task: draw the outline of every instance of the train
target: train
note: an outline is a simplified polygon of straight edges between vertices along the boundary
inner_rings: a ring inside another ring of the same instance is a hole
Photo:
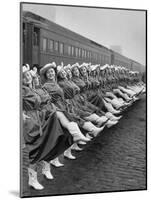
[[[35,66],[39,69],[47,63],[55,61],[58,66],[62,61],[65,65],[71,63],[72,64],[76,62],[80,64],[84,62],[90,62],[93,64],[98,64],[102,65],[107,64],[112,65],[114,64],[123,66],[129,69],[134,71],[138,71],[142,73],[145,71],[145,67],[139,63],[116,52],[92,40],[85,37],[66,28],[59,25],[36,14],[27,11],[23,11],[21,18],[21,34],[22,32],[21,39],[21,63],[27,63],[31,66]]]

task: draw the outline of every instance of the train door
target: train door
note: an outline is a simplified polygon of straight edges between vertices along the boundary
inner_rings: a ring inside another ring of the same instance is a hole
[[[33,38],[32,36],[33,40],[32,45],[33,43],[32,50],[32,64],[35,65],[39,65],[40,63],[40,30],[39,28],[34,26],[33,29]]]
[[[22,58],[23,63],[28,63],[30,66],[32,63],[32,28],[31,24],[27,23],[24,23],[23,21],[23,27],[22,31],[23,33],[22,42],[23,46],[22,44],[22,50],[23,50],[22,54],[23,60]]]

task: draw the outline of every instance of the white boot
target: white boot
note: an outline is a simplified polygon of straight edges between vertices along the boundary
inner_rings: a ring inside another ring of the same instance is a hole
[[[103,125],[108,119],[106,116],[101,116],[101,117],[95,114],[93,114],[94,116],[95,121],[93,122],[96,122],[99,127]]]
[[[30,186],[37,190],[41,190],[45,188],[38,182],[37,177],[37,172],[30,168],[28,168],[28,173],[29,179],[28,183],[29,185]]]
[[[107,118],[108,117],[110,120],[115,121],[116,121],[122,118],[122,116],[117,117],[112,114],[113,113],[108,112],[105,114]]]
[[[117,124],[119,122],[117,121],[113,121],[109,120],[106,124],[107,127],[109,128]]]
[[[104,125],[103,127],[99,127],[99,128],[94,125],[90,122],[85,122],[83,126],[84,129],[88,131],[95,137],[104,129]]]
[[[120,109],[123,105],[123,103],[122,103],[116,99],[114,99],[111,101],[111,105],[112,103],[113,105],[116,109]]]
[[[65,165],[61,163],[60,162],[58,157],[50,161],[50,165],[51,164],[56,167],[60,167]]]
[[[86,121],[88,121],[96,123],[100,126],[105,123],[105,122],[109,119],[104,116],[101,116],[101,117],[94,113],[93,114],[89,115],[91,116],[85,117]]]
[[[53,179],[53,177],[50,170],[50,164],[48,162],[44,161],[42,161],[42,174],[48,179]]]
[[[105,125],[101,127],[100,128],[96,127],[95,128],[92,132],[92,133],[94,136],[95,137],[101,132],[102,132],[105,126]]]
[[[136,101],[140,99],[141,98],[133,96],[133,100]]]
[[[80,151],[84,150],[83,149],[79,147],[77,143],[74,143],[71,147],[72,150]]]
[[[75,122],[70,122],[68,125],[68,129],[71,134],[73,137],[74,142],[80,141],[87,142],[91,140],[87,138],[81,133],[81,132],[78,126]]]
[[[111,107],[107,110],[110,112],[114,114],[119,114],[121,112],[117,110],[110,106]]]
[[[70,147],[65,151],[64,152],[64,157],[68,158],[69,159],[76,159],[76,157],[71,154],[71,147]]]
[[[108,118],[105,116],[101,116],[100,118],[100,122],[98,122],[98,125],[101,125],[105,123],[106,121],[107,123]]]
[[[105,106],[109,112],[113,113],[114,114],[119,114],[121,112],[116,110],[115,110],[111,104],[104,101],[105,105]]]

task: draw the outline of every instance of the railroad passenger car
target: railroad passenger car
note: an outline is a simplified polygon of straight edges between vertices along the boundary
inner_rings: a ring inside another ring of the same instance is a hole
[[[31,66],[35,65],[40,68],[49,62],[55,61],[59,65],[62,61],[66,64],[72,64],[76,62],[82,63],[85,62],[90,62],[93,64],[98,64],[98,63],[102,65],[107,64],[111,64],[120,65],[126,67],[131,70],[136,70],[142,72],[142,70],[145,71],[145,68],[140,64],[122,55],[95,42],[72,31],[42,17],[32,13],[24,11],[22,14],[22,63],[27,63]]]
[[[48,20],[41,17],[30,12],[23,12],[23,37],[22,41],[23,51],[23,63],[28,63],[32,66],[36,64],[41,67],[42,66],[49,62],[55,61],[59,65],[63,60],[64,64],[71,64],[77,62],[81,63],[86,62],[90,62],[94,64],[99,63],[102,65],[107,64],[105,63],[111,64],[111,52],[105,47],[76,33],[69,30]]]

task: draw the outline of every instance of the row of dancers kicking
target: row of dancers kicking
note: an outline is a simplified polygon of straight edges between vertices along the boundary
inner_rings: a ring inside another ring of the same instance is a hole
[[[81,151],[82,149],[79,144],[84,145],[103,131],[104,127],[110,128],[118,123],[122,116],[122,112],[130,106],[136,101],[140,99],[140,95],[145,92],[145,84],[141,81],[141,77],[140,73],[131,71],[124,67],[107,64],[103,66],[97,65],[93,65],[90,63],[84,63],[80,65],[79,63],[64,65],[63,63],[57,66],[55,62],[44,65],[39,72],[36,67],[31,68],[27,63],[22,66],[22,96],[23,118],[23,137],[24,145],[28,150],[29,154],[28,179],[28,184],[37,190],[41,190],[45,187],[40,184],[37,178],[37,165],[42,165],[41,173],[48,179],[53,179],[53,176],[51,172],[51,165],[58,167],[63,166],[58,157],[62,154],[69,159],[76,159],[76,157],[72,155],[72,150]]]

